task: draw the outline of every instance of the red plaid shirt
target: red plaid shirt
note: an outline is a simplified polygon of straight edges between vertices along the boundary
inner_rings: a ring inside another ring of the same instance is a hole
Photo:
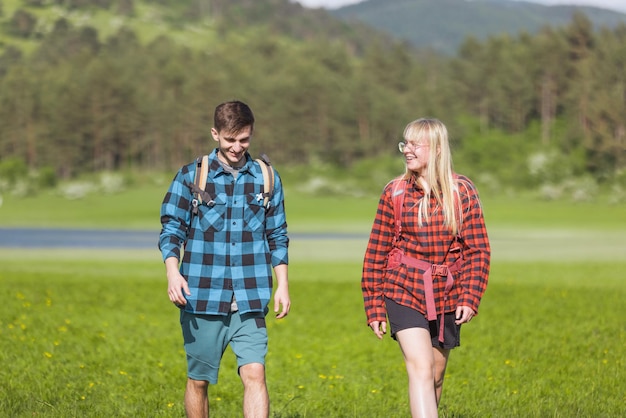
[[[444,224],[443,211],[437,209],[437,203],[434,197],[430,201],[430,219],[420,227],[418,223],[418,212],[419,202],[424,196],[424,191],[412,182],[405,182],[405,186],[401,225],[402,233],[396,246],[404,251],[405,255],[434,264],[452,265],[459,256],[463,257],[462,267],[454,276],[454,283],[444,303],[445,276],[433,276],[433,288],[437,313],[454,312],[459,305],[470,306],[476,313],[488,281],[490,261],[490,246],[477,190],[467,177],[456,175],[463,214],[459,229],[458,241]],[[423,276],[424,270],[402,264],[396,267],[387,268],[387,254],[392,250],[395,232],[394,210],[392,197],[395,182],[390,182],[385,188],[381,196],[364,259],[361,284],[368,324],[374,321],[386,321],[385,296],[397,302],[426,314],[426,305]],[[448,250],[458,244],[462,251],[452,252]]]

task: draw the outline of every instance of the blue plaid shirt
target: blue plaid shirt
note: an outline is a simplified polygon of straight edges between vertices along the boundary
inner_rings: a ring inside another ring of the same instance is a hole
[[[263,206],[263,199],[258,196],[263,190],[264,183],[261,167],[246,153],[246,163],[240,170],[236,179],[220,165],[216,149],[209,157],[209,170],[205,190],[213,199],[198,206],[198,215],[192,215],[191,204],[193,197],[189,185],[193,184],[197,165],[196,161],[183,167],[177,172],[161,205],[161,217],[162,229],[158,240],[163,260],[173,256],[180,260],[181,246],[184,250],[180,271],[187,280],[191,295],[185,295],[187,302],[184,309],[190,313],[224,315],[229,314],[233,293],[240,313],[265,311],[271,297],[272,287],[272,266],[288,263],[288,238],[282,185],[279,175],[275,173],[274,193],[268,209]]]

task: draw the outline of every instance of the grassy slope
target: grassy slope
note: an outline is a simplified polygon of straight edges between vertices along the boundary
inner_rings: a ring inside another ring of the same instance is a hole
[[[42,34],[46,34],[51,31],[56,21],[61,18],[67,19],[74,27],[90,26],[97,29],[101,42],[117,32],[123,26],[131,28],[142,42],[147,43],[162,35],[166,35],[182,45],[194,48],[198,48],[208,45],[215,36],[215,32],[210,19],[180,27],[175,27],[167,22],[167,9],[153,3],[149,4],[139,1],[135,1],[135,17],[126,17],[111,11],[95,8],[91,10],[67,10],[58,6],[50,6],[41,8],[23,6],[24,1],[14,0],[3,0],[4,16],[0,17],[0,22],[8,22],[18,8],[25,10],[38,18],[37,31]],[[40,39],[22,39],[7,35],[0,31],[0,52],[3,43],[16,46],[28,54],[39,45]]]
[[[623,236],[626,214],[622,207],[587,203],[545,202],[497,197],[483,200],[494,243],[494,259],[490,284],[476,321],[464,328],[463,345],[451,358],[441,410],[443,417],[476,416],[619,416],[625,395],[623,364],[625,340],[622,317],[612,314],[626,296],[623,273],[626,267]],[[0,248],[0,299],[0,381],[4,382],[4,397],[0,397],[0,409],[12,416],[181,416],[185,365],[174,308],[167,301],[162,263],[157,250],[23,250]],[[292,313],[284,322],[268,318],[270,341],[268,375],[274,417],[330,416],[407,416],[406,379],[400,351],[392,340],[376,341],[365,325],[359,286],[361,258],[378,197],[357,198],[317,197],[287,189],[291,232],[345,231],[364,235],[350,240],[293,240],[290,265]],[[114,195],[91,195],[82,200],[68,201],[48,192],[22,199],[5,195],[0,211],[1,226],[22,225],[157,229],[159,204],[168,180],[156,180]],[[239,416],[241,390],[230,351],[225,356],[219,384],[211,388],[212,411],[218,416]]]
[[[162,266],[148,258],[118,255],[104,258],[88,253],[44,256],[0,252],[0,298],[0,381],[4,382],[0,408],[9,416],[183,416],[182,397],[185,375],[176,311],[167,302]],[[620,417],[624,393],[623,366],[625,338],[621,316],[611,314],[626,296],[622,276],[626,263],[533,263],[497,262],[478,318],[463,330],[463,345],[451,356],[441,410],[441,417],[499,416]],[[269,317],[270,347],[267,362],[274,417],[334,416],[402,417],[408,412],[405,373],[400,352],[392,340],[377,341],[365,327],[359,285],[359,262],[310,262],[301,259],[291,265],[292,314],[282,322]],[[226,352],[218,386],[211,387],[212,412],[217,416],[239,416],[241,389],[231,352]]]
[[[30,226],[37,227],[117,228],[130,229],[153,229],[158,221],[160,204],[169,183],[169,177],[156,175],[151,177],[151,181],[128,186],[123,191],[114,194],[92,193],[81,199],[67,200],[55,192],[46,191],[20,198],[7,194],[3,195],[0,205],[0,227]],[[483,204],[488,224],[493,227],[574,229],[581,230],[591,229],[604,231],[622,229],[626,224],[626,212],[623,205],[609,205],[600,200],[596,202],[542,201],[522,196],[483,196]],[[368,232],[378,201],[378,195],[359,197],[308,194],[288,186],[285,191],[289,222],[298,231],[321,231]],[[286,184],[296,184],[287,180]]]
[[[600,202],[573,203],[566,201],[549,202],[523,198],[498,196],[482,198],[495,259],[510,260],[560,259],[565,260],[621,260],[626,252],[626,212],[623,205],[611,205]],[[51,192],[44,192],[24,198],[5,195],[0,206],[0,227],[52,227],[160,230],[159,215],[160,204],[169,180],[165,177],[152,176],[152,181],[127,187],[125,191],[115,194],[91,194],[80,200],[67,200]],[[292,241],[292,257],[306,256],[322,259],[360,261],[376,209],[378,197],[318,196],[304,193],[290,187],[286,191],[289,228],[294,237]],[[322,242],[297,238],[298,234],[308,232],[337,232],[355,234],[352,239],[327,239]]]

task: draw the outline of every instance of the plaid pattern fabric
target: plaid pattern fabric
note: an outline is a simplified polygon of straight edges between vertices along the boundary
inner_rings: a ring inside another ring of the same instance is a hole
[[[247,162],[235,179],[219,164],[216,150],[210,155],[208,176],[205,191],[212,197],[212,201],[204,201],[198,207],[198,215],[191,215],[192,194],[188,185],[194,182],[196,166],[194,162],[182,167],[175,176],[164,198],[161,208],[162,229],[158,240],[163,260],[169,257],[181,258],[181,247],[183,251],[180,273],[187,279],[191,294],[184,309],[188,312],[204,314],[228,314],[234,293],[240,313],[264,311],[270,300],[272,289],[272,266],[288,263],[288,239],[282,186],[279,174],[275,174],[275,185],[270,207],[266,209],[259,194],[263,192],[263,176],[260,166],[246,154]]]
[[[386,321],[385,296],[404,306],[412,307],[422,313],[426,314],[426,305],[423,276],[425,270],[405,265],[387,266],[387,254],[392,250],[395,231],[393,203],[394,182],[390,182],[385,188],[381,196],[364,258],[361,284],[368,324],[374,321]],[[460,305],[470,306],[476,313],[488,281],[490,261],[490,246],[477,190],[468,178],[457,175],[462,212],[462,220],[458,237],[463,259],[462,269],[454,275],[454,284],[444,305],[445,276],[433,276],[433,287],[437,312],[452,312]],[[435,198],[431,198],[429,222],[420,227],[418,223],[418,209],[420,200],[424,197],[423,191],[412,182],[405,185],[401,226],[402,232],[397,247],[404,251],[405,255],[434,264],[452,265],[460,255],[458,251],[448,251],[456,245],[455,236],[443,225],[444,219],[442,211],[438,210]]]

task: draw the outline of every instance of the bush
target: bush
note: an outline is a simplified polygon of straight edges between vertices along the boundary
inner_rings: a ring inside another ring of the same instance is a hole
[[[581,177],[569,177],[560,182],[546,182],[541,185],[539,189],[539,193],[542,198],[548,200],[557,200],[563,198],[568,198],[576,202],[590,201],[599,195],[599,187],[595,180],[588,176],[583,176]]]
[[[549,151],[542,151],[531,154],[528,158],[528,170],[533,180],[539,183],[547,182],[552,183],[558,183],[569,177],[573,174],[564,157],[554,149]]]
[[[104,172],[100,174],[100,187],[102,191],[106,194],[112,194],[117,193],[123,191],[125,184],[125,180],[122,174],[109,172]]]
[[[81,199],[85,197],[90,193],[94,191],[96,187],[92,183],[88,182],[72,182],[66,184],[61,187],[59,191],[62,196],[67,199],[72,200]]]
[[[58,180],[56,173],[53,167],[43,167],[39,170],[38,177],[38,185],[42,188],[55,188],[57,184]]]
[[[609,198],[608,200],[610,204],[619,204],[625,202],[626,202],[626,188],[621,185],[616,183],[617,184],[613,184],[610,190]]]
[[[28,169],[26,163],[22,159],[16,158],[9,158],[0,162],[0,179],[5,180],[9,186],[13,186],[20,180],[25,179],[28,174]]]

